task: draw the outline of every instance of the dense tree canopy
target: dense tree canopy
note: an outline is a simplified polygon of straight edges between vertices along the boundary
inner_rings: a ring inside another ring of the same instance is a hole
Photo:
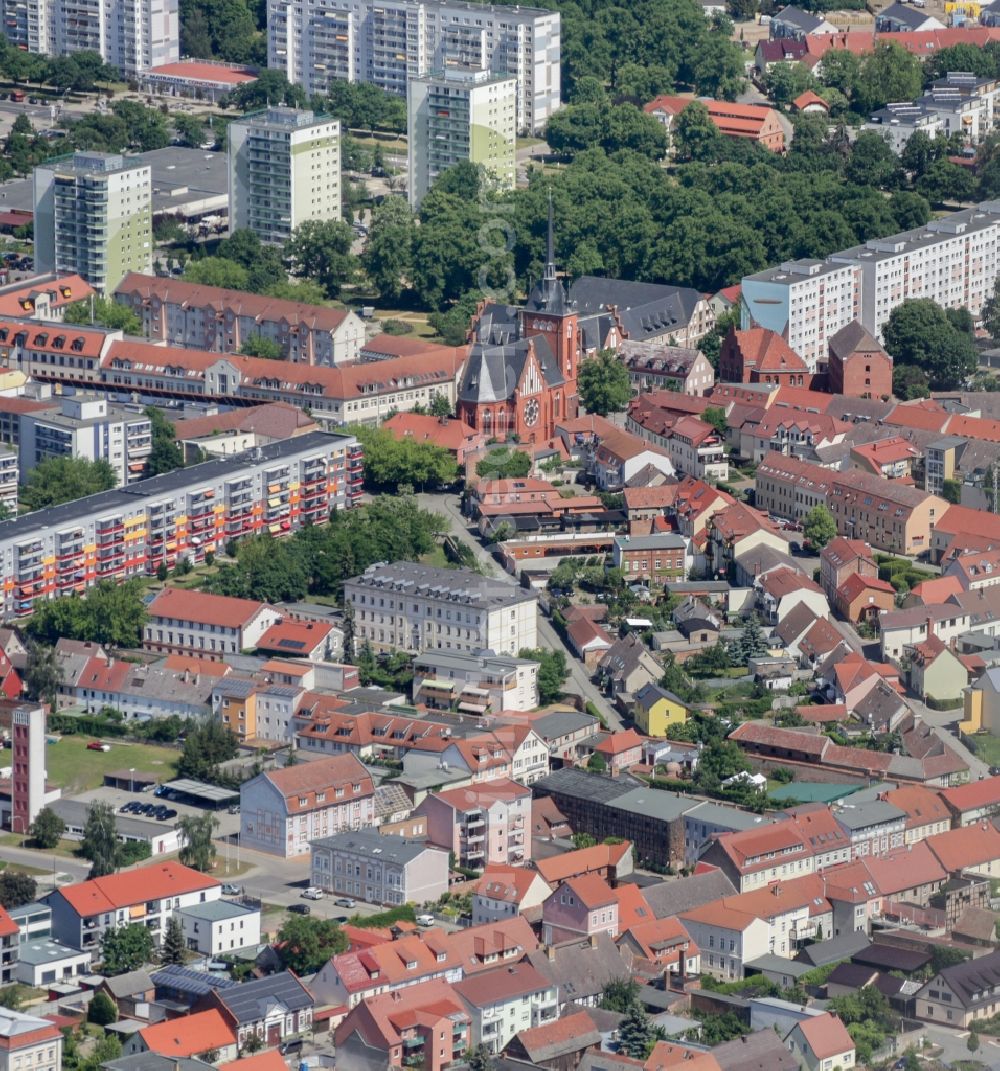
[[[423,492],[452,484],[458,477],[458,467],[456,461],[448,451],[432,442],[418,441],[411,438],[398,439],[387,429],[359,426],[356,433],[364,446],[365,486],[367,490],[398,493],[402,486]]]
[[[27,482],[21,491],[20,502],[29,510],[36,510],[56,505],[116,487],[117,479],[111,466],[106,460],[90,461],[84,458],[64,456],[47,458],[37,464],[30,470]]]
[[[114,647],[133,648],[140,646],[143,628],[148,614],[143,599],[144,589],[140,580],[134,579],[121,583],[101,581],[82,595],[74,595],[40,602],[25,628],[31,639],[43,644],[53,644],[60,638],[87,641]]]
[[[588,413],[606,416],[610,413],[623,411],[627,407],[632,394],[629,372],[626,366],[613,351],[605,350],[583,361],[580,366],[578,378],[579,395]]]
[[[942,308],[929,299],[907,300],[893,310],[882,332],[886,347],[898,368],[905,367],[915,368],[925,376],[931,390],[951,390],[962,386],[967,378],[976,369],[976,349],[967,325],[957,326]]]

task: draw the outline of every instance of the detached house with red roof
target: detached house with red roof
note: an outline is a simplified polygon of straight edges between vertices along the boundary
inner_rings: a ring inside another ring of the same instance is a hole
[[[267,631],[282,619],[281,612],[267,604],[249,600],[166,587],[157,596],[150,605],[143,633],[143,648],[159,653],[192,655],[213,660],[223,660],[226,654],[238,654],[245,649],[254,648]]]
[[[218,1010],[211,1009],[177,1018],[172,1018],[146,1027],[129,1036],[123,1046],[123,1056],[136,1056],[146,1051],[177,1060],[201,1057],[210,1053],[216,1053],[212,1060],[232,1060],[237,1058],[236,1035]]]
[[[699,98],[698,102],[705,106],[712,122],[723,136],[752,140],[775,152],[783,152],[785,147],[784,130],[775,111],[765,106]],[[661,95],[644,105],[644,112],[661,122],[669,131],[674,121],[689,104],[693,103],[693,98]]]
[[[553,891],[538,872],[524,868],[506,869],[488,869],[479,880],[472,895],[472,924],[477,925],[502,920],[530,912],[534,915]]]
[[[47,900],[52,912],[52,937],[68,946],[85,950],[98,950],[105,931],[134,923],[145,925],[152,935],[156,945],[161,944],[169,920],[176,910],[216,900],[221,897],[221,883],[215,879],[171,860],[62,887],[52,892]]]
[[[843,1023],[836,1015],[828,1012],[804,1019],[795,1025],[785,1039],[789,1051],[799,1059],[805,1071],[834,1071],[835,1067],[847,1071],[855,1066],[855,1044]]]
[[[310,840],[374,826],[374,786],[370,773],[354,754],[345,754],[266,771],[242,784],[240,791],[241,842],[243,846],[285,857],[305,856],[310,852]]]
[[[613,939],[618,937],[619,902],[615,893],[603,878],[595,874],[571,877],[562,882],[542,906],[542,943],[548,945],[584,938],[603,932]]]

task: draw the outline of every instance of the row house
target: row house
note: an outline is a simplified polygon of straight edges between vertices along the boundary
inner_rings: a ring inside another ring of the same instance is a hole
[[[639,581],[651,587],[655,587],[686,580],[693,566],[687,539],[681,535],[670,531],[637,536],[627,535],[616,536],[612,549],[612,560],[615,567],[622,570],[629,582]]]
[[[878,568],[870,545],[862,540],[837,536],[820,553],[820,583],[828,599],[833,602],[840,587],[852,576],[859,575],[864,578],[878,579]]]
[[[147,927],[156,946],[161,945],[168,923],[175,911],[221,899],[221,884],[216,879],[171,861],[144,866],[139,869],[110,875],[58,888],[45,899],[51,910],[51,936],[65,945],[84,950],[99,951],[104,933],[122,926],[138,923]]]
[[[908,555],[916,555],[929,550],[936,521],[943,516],[949,505],[945,500],[899,481],[888,481],[873,474],[861,472],[834,474],[831,482],[828,506],[836,521],[839,534],[864,541],[876,549]]]
[[[773,516],[801,523],[813,508],[827,505],[832,475],[831,471],[813,463],[776,452],[769,452],[758,464],[755,475],[755,506]]]
[[[235,655],[246,649],[255,648],[264,633],[283,618],[279,610],[260,602],[169,587],[165,587],[149,605],[148,616],[143,632],[144,649],[163,654],[191,655],[212,660],[223,660],[226,655]]]
[[[333,367],[290,361],[276,361],[202,349],[190,349],[122,337],[121,331],[87,327],[57,327],[28,320],[0,317],[0,370],[17,370],[39,381],[101,388],[107,391],[236,404],[280,402],[308,408],[316,420],[334,425],[381,422],[393,412],[413,410],[417,406],[428,407],[438,394],[454,405],[456,400],[457,378],[465,362],[464,347],[421,346],[417,352]]]
[[[310,852],[310,840],[350,830],[368,828],[374,825],[374,788],[371,776],[355,755],[347,754],[263,772],[240,786],[240,839],[243,846],[284,857],[304,856]]]
[[[353,311],[313,305],[188,282],[184,280],[133,273],[126,275],[115,291],[115,302],[134,311],[143,323],[143,335],[164,345],[236,354],[249,339],[266,338],[280,346],[283,360],[330,367],[358,360],[365,341],[364,323]]]
[[[142,480],[127,488],[107,491],[0,523],[0,564],[4,576],[0,612],[7,619],[29,615],[40,600],[81,593],[102,580],[121,582],[134,576],[153,575],[161,565],[171,569],[179,560],[200,561],[230,540],[253,534],[285,535],[306,525],[326,523],[332,510],[354,506],[361,492],[361,448],[354,437],[319,432],[263,447],[255,456],[220,459]]]

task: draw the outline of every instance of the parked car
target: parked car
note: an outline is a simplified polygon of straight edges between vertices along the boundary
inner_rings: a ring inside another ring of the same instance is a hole
[[[357,905],[354,899],[344,897],[346,898],[340,898],[335,901],[335,906],[347,908],[353,908]]]
[[[279,1054],[283,1056],[294,1054],[298,1054],[302,1052],[303,1042],[301,1038],[284,1040],[279,1046]]]
[[[314,886],[309,886],[301,893],[301,897],[312,900],[321,900],[324,896],[323,890]]]
[[[109,752],[111,749],[110,745],[99,741],[91,741],[85,746],[88,750],[105,752]]]
[[[240,890],[235,884],[229,883],[224,883],[222,886],[222,894],[228,896],[235,896],[240,894]]]
[[[164,819],[168,820],[177,817],[178,813],[176,809],[170,808],[165,808],[163,814]]]
[[[295,914],[302,915],[309,915],[311,912],[309,905],[297,903],[289,906],[288,911]]]
[[[158,798],[165,795],[167,791],[166,787],[162,785],[158,785],[153,791],[153,795]]]
[[[432,927],[435,923],[434,915],[429,914],[421,914],[416,916],[415,920],[418,926],[425,927]]]

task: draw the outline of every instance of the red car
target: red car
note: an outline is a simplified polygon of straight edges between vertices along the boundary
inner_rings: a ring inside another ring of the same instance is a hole
[[[86,746],[87,750],[92,750],[104,752],[109,752],[111,748],[109,744],[103,743],[99,741],[91,741]]]

